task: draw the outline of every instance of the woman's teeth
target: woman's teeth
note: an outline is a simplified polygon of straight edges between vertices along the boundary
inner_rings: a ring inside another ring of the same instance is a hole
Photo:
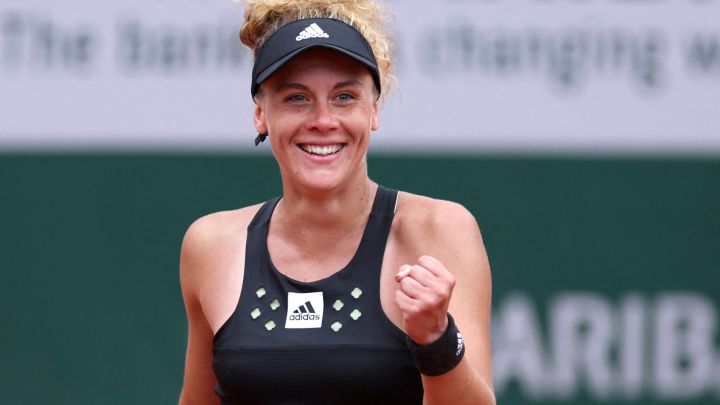
[[[328,145],[311,145],[303,144],[299,146],[306,152],[315,155],[325,156],[333,154],[338,152],[342,148],[342,144]]]

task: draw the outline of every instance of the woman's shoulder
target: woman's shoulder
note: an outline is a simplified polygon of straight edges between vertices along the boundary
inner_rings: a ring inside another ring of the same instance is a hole
[[[413,262],[422,256],[431,256],[437,259],[460,280],[474,280],[480,275],[490,272],[481,233],[474,216],[469,210],[459,203],[408,193],[400,192],[392,232],[393,241],[397,249],[402,252],[403,262]]]
[[[398,243],[401,249],[412,255],[428,255],[440,258],[448,258],[458,255],[462,255],[465,250],[482,250],[482,239],[478,225],[472,213],[462,205],[458,203],[400,191],[392,231],[394,240]]]
[[[262,204],[256,204],[238,209],[216,212],[202,216],[193,222],[186,231],[184,241],[202,244],[208,242],[215,243],[226,239],[235,237],[245,232],[250,223]]]
[[[472,213],[464,206],[456,202],[446,200],[438,199],[406,192],[399,192],[396,214],[398,224],[405,228],[419,228],[435,230],[441,232],[466,229],[476,229],[477,225],[476,221]]]
[[[227,267],[226,262],[232,261],[239,253],[244,251],[247,228],[262,204],[256,204],[251,206],[233,210],[216,212],[201,217],[193,222],[188,228],[182,242],[180,263],[181,271],[181,277],[190,278],[200,277]]]

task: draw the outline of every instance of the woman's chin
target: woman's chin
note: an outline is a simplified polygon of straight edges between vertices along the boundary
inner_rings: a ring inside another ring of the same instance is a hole
[[[342,182],[335,178],[325,177],[319,177],[315,178],[307,179],[303,182],[304,188],[310,190],[318,192],[326,192],[331,191],[338,188],[338,187]]]
[[[314,170],[307,173],[303,173],[298,179],[303,189],[311,190],[317,192],[326,192],[338,189],[340,187],[344,184],[347,184],[350,180],[349,176],[344,176],[336,170]]]

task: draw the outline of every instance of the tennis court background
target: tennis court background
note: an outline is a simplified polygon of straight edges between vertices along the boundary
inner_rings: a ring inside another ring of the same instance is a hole
[[[461,202],[474,213],[484,234],[494,277],[493,332],[496,390],[501,404],[710,404],[720,400],[720,286],[720,122],[720,43],[716,23],[717,3],[587,2],[440,2],[429,20],[411,10],[413,2],[397,1],[402,54],[401,92],[388,102],[384,129],[374,138],[369,161],[371,177],[387,186]],[[247,56],[237,56],[238,67],[195,67],[188,72],[123,65],[97,55],[97,62],[37,38],[69,38],[86,31],[100,54],[132,29],[133,18],[152,28],[202,27],[202,16],[211,16],[211,28],[232,26],[232,18],[207,10],[209,1],[107,2],[101,6],[75,0],[69,10],[86,9],[85,13],[65,12],[58,6],[8,0],[0,4],[0,264],[0,378],[4,403],[111,404],[174,403],[180,388],[186,330],[177,276],[177,261],[182,234],[191,221],[204,214],[258,202],[280,193],[276,166],[267,152],[250,149],[249,108],[244,95],[236,108],[222,86],[237,87],[243,96],[248,76]],[[550,74],[539,64],[502,65],[509,42],[530,27],[542,34],[519,38],[546,38],[545,49],[597,49],[607,34],[620,33],[629,49],[646,49],[616,66],[571,62],[578,70]],[[431,42],[439,37],[466,44],[459,49]],[[480,65],[463,63],[470,56],[492,55]]]

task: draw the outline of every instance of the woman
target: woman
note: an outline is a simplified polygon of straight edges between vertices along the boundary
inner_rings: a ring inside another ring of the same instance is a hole
[[[493,404],[489,326],[491,283],[488,262],[476,223],[470,213],[458,204],[395,191],[375,184],[368,176],[366,158],[371,133],[379,128],[379,99],[390,78],[390,57],[380,7],[371,1],[249,0],[240,39],[256,53],[251,90],[255,103],[254,124],[260,134],[256,143],[268,138],[282,175],[283,197],[234,211],[214,213],[198,220],[188,230],[182,245],[180,276],[189,324],[189,337],[181,404]]]

